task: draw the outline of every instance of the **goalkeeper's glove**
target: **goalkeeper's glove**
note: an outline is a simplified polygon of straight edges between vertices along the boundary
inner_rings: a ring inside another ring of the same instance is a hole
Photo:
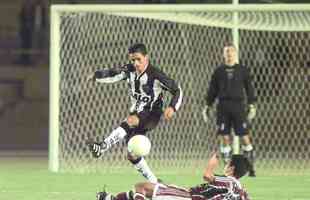
[[[208,105],[204,106],[204,107],[202,111],[203,120],[206,122],[208,122],[210,109]]]
[[[253,104],[249,104],[248,113],[247,119],[250,121],[254,119],[256,115],[256,106]]]

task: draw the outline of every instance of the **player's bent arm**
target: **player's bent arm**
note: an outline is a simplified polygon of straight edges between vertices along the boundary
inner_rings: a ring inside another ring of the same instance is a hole
[[[173,95],[169,105],[171,107],[176,111],[180,108],[182,102],[183,96],[182,88],[172,79],[166,75],[166,74],[159,70],[157,70],[155,74],[156,74],[156,79],[158,79],[161,84],[161,87],[165,90],[167,90]]]
[[[183,97],[183,92],[179,84],[178,86],[177,83],[173,80],[172,79],[167,82],[163,83],[162,87],[170,92],[172,95],[171,102],[170,100],[169,107],[173,108],[175,112],[179,109],[182,103]]]
[[[217,69],[212,75],[211,79],[207,93],[206,98],[205,96],[206,101],[206,105],[203,106],[202,112],[203,120],[206,122],[210,121],[209,120],[209,113],[210,109],[212,106],[215,100],[216,99],[219,92],[219,88],[217,82]]]
[[[204,172],[203,177],[204,180],[210,183],[214,181],[215,180],[214,173],[216,168],[218,167],[219,163],[218,155],[215,153],[214,152],[208,162],[207,166]]]
[[[124,72],[116,73],[114,72],[117,72],[113,69],[106,69],[104,70],[96,71],[94,76],[96,81],[96,82],[105,83],[112,83],[120,81],[125,79],[126,78],[126,74]]]
[[[219,88],[217,82],[218,70],[216,70],[212,75],[211,79],[207,93],[206,99],[207,101],[207,106],[210,107],[212,106],[218,94],[219,90]]]
[[[93,77],[95,81],[103,83],[112,83],[120,81],[126,79],[128,76],[130,70],[131,72],[133,67],[131,64],[127,64],[121,67],[99,70],[95,72]]]
[[[177,87],[178,88],[174,90],[170,90],[170,91],[173,96],[170,102],[169,107],[171,107],[175,110],[173,111],[177,111],[180,107],[182,103],[183,96],[183,92],[179,84]]]
[[[256,101],[255,90],[252,83],[252,78],[250,72],[248,68],[244,67],[244,75],[245,73],[244,81],[244,85],[248,101],[248,104],[254,104]]]

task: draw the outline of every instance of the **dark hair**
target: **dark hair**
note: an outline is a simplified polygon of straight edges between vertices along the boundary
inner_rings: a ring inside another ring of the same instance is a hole
[[[132,44],[134,45],[130,46],[128,50],[129,54],[136,53],[140,53],[144,55],[148,54],[147,53],[147,50],[145,45],[142,43],[135,43],[137,44]]]
[[[236,178],[240,178],[246,174],[249,170],[251,166],[251,165],[248,159],[242,155],[240,155],[234,154],[236,155],[232,155],[232,160],[231,158],[230,166],[234,166],[234,175]]]

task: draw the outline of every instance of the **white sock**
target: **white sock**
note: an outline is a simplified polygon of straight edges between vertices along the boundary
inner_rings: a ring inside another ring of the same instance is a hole
[[[229,154],[230,153],[232,149],[230,145],[221,145],[220,150],[221,153],[225,154]]]
[[[252,151],[253,149],[253,148],[252,144],[248,144],[250,145],[246,145],[242,146],[242,148],[243,150],[249,152],[247,151]]]
[[[147,163],[143,157],[142,157],[140,161],[136,164],[133,166],[147,179],[152,183],[157,183],[157,181],[158,181],[156,177],[151,170],[147,164]]]
[[[107,149],[109,149],[112,145],[117,143],[123,139],[124,139],[124,138],[127,134],[127,132],[121,127],[119,127],[112,131],[112,132],[108,137],[104,139],[104,141],[106,144],[107,145]]]

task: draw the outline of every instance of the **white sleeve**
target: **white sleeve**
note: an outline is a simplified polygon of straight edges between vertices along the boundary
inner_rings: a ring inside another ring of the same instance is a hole
[[[125,72],[121,72],[121,73],[116,75],[112,77],[98,78],[96,78],[96,82],[103,83],[114,83],[122,80],[126,78],[126,74]]]

